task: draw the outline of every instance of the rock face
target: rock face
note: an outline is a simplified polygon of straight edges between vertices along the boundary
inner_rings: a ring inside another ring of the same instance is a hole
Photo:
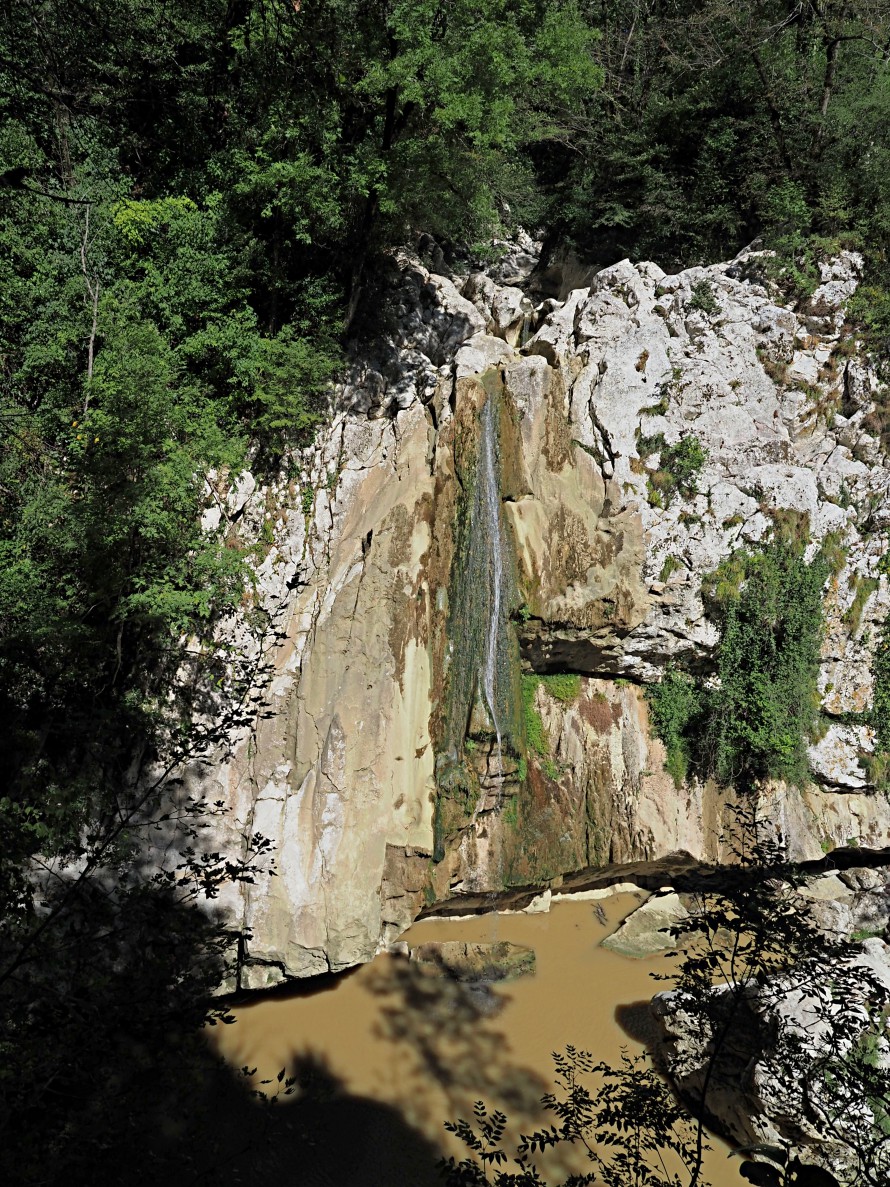
[[[670,892],[652,897],[630,915],[614,933],[602,941],[602,946],[624,955],[632,957],[642,957],[674,949],[677,944],[675,929],[688,917],[688,912],[678,894]]]
[[[475,983],[488,983],[506,980],[535,973],[535,952],[530,948],[505,941],[493,943],[466,943],[458,941],[427,942],[410,950],[410,960],[459,981]]]
[[[872,993],[890,988],[890,951],[881,939],[864,940],[843,971],[845,992],[842,1002],[829,1007],[820,981],[792,973],[781,979],[759,983],[755,980],[732,993],[725,984],[713,989],[711,1002],[694,1001],[686,994],[675,991],[658,994],[649,1007],[657,1025],[656,1055],[683,1097],[703,1108],[715,1127],[743,1147],[777,1147],[786,1151],[789,1161],[829,1169],[842,1183],[885,1182],[890,1170],[884,1127],[886,1113],[854,1074],[849,1085],[836,1072],[855,1044],[869,1042],[873,1067],[887,1069],[888,1055],[885,1033],[873,1031],[870,1040],[860,1039],[868,1022],[866,1005]],[[822,983],[829,971],[822,967]]]
[[[843,336],[841,303],[856,286],[858,259],[840,256],[803,314],[776,305],[764,287],[744,278],[756,265],[756,256],[667,277],[656,265],[622,262],[595,274],[590,285],[534,306],[521,288],[531,268],[528,244],[508,259],[507,285],[479,273],[457,280],[431,274],[407,256],[394,262],[387,313],[393,331],[355,365],[337,396],[330,424],[277,482],[259,489],[249,475],[208,501],[207,530],[238,531],[261,542],[251,614],[269,624],[265,655],[274,670],[257,695],[255,724],[233,737],[226,757],[185,772],[186,785],[231,808],[218,843],[232,848],[257,831],[275,842],[277,872],[223,902],[250,933],[240,984],[255,987],[364,962],[393,940],[423,908],[465,894],[479,900],[512,886],[547,886],[576,871],[656,862],[677,854],[701,861],[718,859],[726,795],[710,785],[675,788],[648,728],[643,686],[678,658],[707,671],[717,637],[700,600],[701,577],[736,548],[767,536],[779,511],[797,512],[815,547],[831,532],[845,560],[825,596],[829,623],[819,679],[829,730],[810,752],[816,782],[804,791],[778,785],[764,793],[761,813],[781,833],[793,858],[812,858],[837,845],[890,846],[890,807],[870,790],[858,757],[873,744],[867,728],[846,723],[844,714],[870,703],[870,648],[890,603],[878,562],[887,550],[889,471],[865,424],[877,382]],[[692,435],[707,453],[696,494],[661,499],[654,481],[661,451]],[[493,543],[479,544],[480,507]],[[493,473],[500,498],[482,498]]]
[[[787,1165],[822,1166],[838,1176],[834,1183],[885,1182],[890,1169],[884,1125],[888,1056],[884,1007],[890,990],[890,889],[885,868],[850,868],[810,877],[787,897],[774,900],[773,911],[787,910],[797,921],[780,945],[759,947],[751,927],[736,935],[718,886],[684,895],[662,894],[635,909],[605,945],[632,956],[673,946],[684,951],[686,972],[707,970],[713,988],[677,989],[657,994],[648,1006],[649,1024],[644,1024],[647,1046],[680,1095],[716,1129],[758,1158],[780,1152]],[[676,940],[665,942],[658,927],[673,926]],[[799,1181],[821,1183],[823,1178],[809,1173]],[[764,1182],[780,1182],[764,1168]]]

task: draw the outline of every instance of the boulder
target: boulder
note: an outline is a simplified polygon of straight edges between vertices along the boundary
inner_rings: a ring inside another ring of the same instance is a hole
[[[656,894],[631,913],[614,933],[602,941],[602,946],[622,955],[637,958],[645,957],[673,949],[677,946],[678,940],[674,929],[688,918],[688,912],[678,893],[668,892]]]
[[[535,953],[533,949],[505,941],[489,943],[466,943],[458,941],[430,941],[411,949],[410,960],[462,982],[497,982],[535,973]]]
[[[890,989],[890,951],[882,941],[874,938],[861,943],[858,953],[823,967],[735,985],[717,984],[703,1000],[675,990],[655,996],[649,1009],[656,1024],[655,1056],[684,1098],[703,1110],[718,1130],[742,1147],[775,1146],[785,1150],[789,1160],[824,1168],[845,1183],[857,1181],[858,1155],[867,1148],[878,1162],[870,1169],[879,1176],[890,1171],[881,1134],[883,1115],[865,1091],[841,1087],[835,1074],[823,1066],[825,1060],[845,1059],[869,1022],[868,1005],[877,991]],[[843,989],[833,1003],[826,995],[825,986],[843,977]],[[872,1059],[889,1061],[886,1041],[878,1036]],[[828,895],[832,889],[826,883],[820,889]]]

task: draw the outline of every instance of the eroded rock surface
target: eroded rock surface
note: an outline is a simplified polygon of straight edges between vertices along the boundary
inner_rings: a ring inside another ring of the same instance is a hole
[[[643,687],[676,659],[708,671],[717,637],[701,600],[701,578],[736,548],[765,538],[778,511],[796,511],[815,548],[831,533],[844,559],[826,594],[828,623],[819,681],[829,729],[810,751],[816,782],[804,791],[779,785],[764,792],[760,809],[795,858],[817,858],[833,846],[890,846],[890,808],[869,786],[859,757],[873,745],[869,729],[843,717],[870,704],[871,650],[890,603],[879,561],[888,549],[890,472],[866,421],[877,383],[842,332],[842,302],[856,287],[859,262],[851,253],[836,260],[807,310],[795,314],[745,277],[756,258],[666,276],[656,265],[621,262],[596,274],[590,285],[533,307],[523,289],[533,248],[526,243],[509,263],[506,285],[483,273],[455,279],[431,274],[409,257],[396,260],[387,315],[393,330],[355,364],[336,398],[331,423],[278,481],[262,488],[248,474],[209,493],[205,527],[261,541],[251,615],[267,623],[265,655],[275,670],[254,699],[255,722],[235,736],[228,757],[185,773],[186,784],[231,808],[219,845],[236,846],[257,830],[275,842],[277,871],[222,902],[250,932],[240,982],[249,988],[363,962],[396,938],[422,909],[461,894],[488,896],[512,886],[557,884],[565,875],[610,863],[645,866],[673,855],[703,861],[719,860],[728,796],[709,785],[675,788],[649,730]],[[511,554],[504,611],[515,650],[503,694],[514,733],[521,713],[540,724],[538,743],[522,758],[494,739],[492,714],[476,684],[463,753],[448,735],[448,697],[459,664],[454,645],[454,588],[483,407],[497,399],[501,520]],[[672,445],[691,434],[707,453],[695,495],[653,496],[660,457],[646,439]],[[576,674],[572,695],[554,695],[546,681],[519,688],[520,670]],[[232,637],[253,637],[236,622]]]
[[[457,941],[431,941],[411,949],[409,958],[414,962],[442,973],[457,981],[492,983],[535,973],[535,953],[533,949],[506,941],[490,943],[468,943]]]

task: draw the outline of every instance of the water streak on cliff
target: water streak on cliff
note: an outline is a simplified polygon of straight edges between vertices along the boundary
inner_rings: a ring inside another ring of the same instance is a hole
[[[498,775],[502,767],[501,751],[502,735],[498,704],[498,666],[501,635],[503,630],[504,558],[504,542],[501,515],[499,480],[496,451],[497,436],[495,403],[493,395],[489,395],[481,415],[482,430],[479,455],[479,489],[481,517],[487,551],[489,585],[488,594],[489,609],[483,671],[483,688],[489,714],[496,733]]]
[[[447,631],[449,643],[447,718],[441,750],[445,762],[461,764],[465,737],[493,733],[499,753],[517,731],[513,674],[516,658],[508,612],[514,580],[502,512],[499,437],[502,394],[500,376],[494,371],[483,377],[484,394],[466,427],[456,458],[465,500],[459,512],[456,551],[449,589],[450,612]]]

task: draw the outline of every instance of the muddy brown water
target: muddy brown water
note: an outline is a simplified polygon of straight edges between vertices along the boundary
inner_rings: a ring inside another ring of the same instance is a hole
[[[481,993],[440,977],[431,977],[403,958],[384,956],[322,987],[237,1006],[235,1023],[211,1032],[220,1054],[235,1068],[257,1069],[251,1079],[267,1093],[276,1092],[280,1070],[297,1077],[297,1091],[278,1105],[278,1114],[299,1137],[300,1185],[334,1187],[425,1187],[441,1181],[431,1166],[440,1153],[466,1154],[444,1131],[444,1121],[469,1116],[478,1098],[508,1114],[511,1133],[525,1132],[554,1120],[540,1109],[540,1096],[554,1086],[552,1054],[571,1044],[613,1064],[644,1049],[618,1023],[641,1015],[631,1010],[663,988],[649,974],[670,972],[670,958],[627,959],[599,945],[646,895],[619,894],[598,902],[570,900],[554,903],[549,913],[484,915],[469,919],[430,919],[414,925],[404,938],[412,946],[429,940],[508,941],[532,946],[537,954],[536,973]],[[728,1147],[712,1136],[703,1172],[713,1187],[739,1187],[738,1159],[728,1160]],[[540,1162],[549,1181],[586,1165],[564,1151]]]

